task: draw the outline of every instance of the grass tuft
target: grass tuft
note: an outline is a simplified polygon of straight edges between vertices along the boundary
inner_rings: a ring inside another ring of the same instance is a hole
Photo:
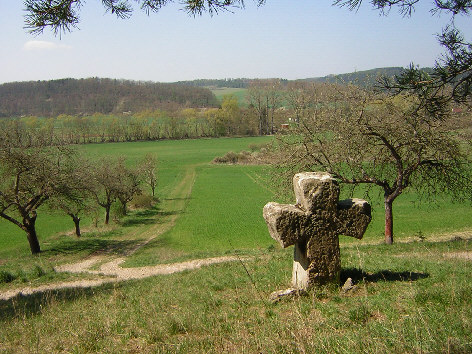
[[[0,270],[0,284],[3,283],[7,283],[12,282],[15,278],[15,276],[9,272],[4,270]]]

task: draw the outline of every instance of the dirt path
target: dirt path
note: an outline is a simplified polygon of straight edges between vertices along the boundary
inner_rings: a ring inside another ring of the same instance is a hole
[[[95,255],[75,263],[66,264],[55,267],[55,272],[86,273],[91,275],[108,276],[95,279],[88,279],[42,285],[37,287],[27,287],[9,290],[0,294],[0,300],[7,300],[19,295],[27,295],[69,288],[86,288],[133,279],[140,279],[152,276],[170,274],[187,270],[197,269],[203,266],[218,263],[236,261],[237,257],[231,256],[200,259],[178,263],[132,268],[124,268],[120,266],[129,256],[154,239],[172,228],[181,213],[184,209],[191,194],[196,175],[196,166],[188,166],[183,178],[170,194],[169,198],[162,201],[160,208],[166,212],[164,216],[160,218],[160,223],[144,230],[140,229],[131,234],[130,239],[138,236],[145,239],[131,249],[124,252],[122,257],[114,258],[106,254]],[[93,269],[98,265],[98,269]]]
[[[226,262],[237,261],[239,257],[232,256],[218,257],[193,260],[185,262],[134,268],[121,268],[120,265],[126,258],[119,258],[102,265],[99,270],[92,270],[87,269],[101,259],[89,259],[79,263],[64,265],[57,268],[56,271],[77,273],[82,272],[99,275],[107,275],[111,277],[63,282],[43,285],[36,287],[26,287],[19,289],[8,290],[0,294],[0,300],[8,300],[19,295],[25,296],[48,291],[77,288],[88,288],[98,286],[109,283],[114,283],[134,279],[142,279],[148,277],[159,275],[166,275],[184,271],[197,269],[203,266]]]

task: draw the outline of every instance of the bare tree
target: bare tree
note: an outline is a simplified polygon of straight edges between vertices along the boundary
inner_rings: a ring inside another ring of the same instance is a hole
[[[103,158],[93,163],[92,168],[92,190],[93,196],[98,205],[105,209],[105,224],[108,225],[110,218],[111,205],[116,201],[119,188],[119,183],[117,177],[117,159],[107,159]]]
[[[339,87],[332,85],[323,85],[311,91],[311,109],[301,117],[299,125],[290,136],[281,138],[284,145],[285,165],[289,167],[288,171],[307,169],[312,170],[322,169],[332,174],[342,182],[357,186],[364,184],[380,187],[383,192],[385,209],[385,242],[389,244],[393,243],[393,201],[408,188],[415,188],[422,196],[429,196],[441,192],[448,192],[454,194],[467,193],[470,180],[466,166],[467,158],[461,149],[460,144],[446,128],[444,120],[438,120],[425,109],[418,108],[418,100],[416,96],[400,95],[392,97],[375,95],[355,87]]]
[[[120,201],[122,208],[122,214],[127,216],[127,203],[131,201],[136,195],[141,194],[141,190],[140,186],[141,182],[141,176],[139,168],[131,168],[126,166],[124,157],[117,160],[116,168],[116,198]]]
[[[51,197],[59,195],[66,195],[70,192],[68,180],[68,162],[74,154],[73,150],[68,147],[60,146],[43,146],[40,138],[30,136],[26,138],[27,133],[23,131],[21,139],[18,131],[1,130],[0,138],[0,216],[22,229],[26,234],[32,254],[38,254],[41,250],[36,231],[37,210],[48,201]]]
[[[92,209],[91,201],[92,197],[92,188],[91,184],[90,163],[85,159],[75,155],[74,159],[70,159],[67,168],[67,193],[57,194],[53,195],[48,201],[48,207],[54,210],[59,210],[65,213],[72,218],[75,226],[75,233],[77,237],[81,237],[81,231],[80,227],[81,215],[88,212]]]
[[[97,161],[92,164],[91,192],[97,204],[105,209],[105,224],[109,224],[111,207],[117,200],[121,203],[123,215],[127,214],[127,204],[133,197],[141,192],[140,186],[141,180],[140,169],[127,167],[126,162],[124,157],[116,158],[103,158]]]
[[[157,159],[152,153],[147,153],[144,157],[140,162],[138,168],[143,179],[144,183],[150,186],[153,198],[155,196],[155,192],[157,185],[157,178],[156,173]]]
[[[250,107],[252,107],[258,116],[259,128],[259,135],[274,134],[274,114],[276,109],[281,106],[282,96],[282,88],[279,79],[269,79],[267,80],[255,80],[251,82],[247,92],[247,99]]]

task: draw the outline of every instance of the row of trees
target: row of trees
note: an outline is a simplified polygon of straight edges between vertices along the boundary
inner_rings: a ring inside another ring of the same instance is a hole
[[[42,135],[24,131],[19,136],[17,131],[1,129],[0,137],[0,217],[16,225],[26,233],[32,254],[40,253],[40,246],[36,231],[36,222],[39,208],[43,206],[62,211],[71,217],[75,225],[76,235],[80,237],[80,221],[83,214],[94,211],[101,207],[105,212],[105,224],[109,223],[111,206],[116,202],[120,203],[123,215],[127,210],[127,204],[137,195],[142,193],[142,184],[148,184],[154,196],[157,182],[155,169],[157,161],[153,155],[146,155],[135,167],[129,167],[124,158],[105,158],[98,161],[91,161],[78,154],[71,146],[45,141]]]
[[[154,109],[149,109],[133,114],[106,115],[99,113],[88,116],[62,114],[52,118],[39,118],[35,116],[26,116],[19,118],[4,118],[0,120],[0,124],[10,129],[35,131],[52,140],[58,138],[71,144],[105,142],[138,141],[149,140],[250,135],[262,135],[274,133],[281,123],[287,121],[288,111],[281,109],[285,90],[278,81],[262,81],[252,85],[248,92],[248,108],[242,108],[234,95],[224,96],[220,108],[187,108],[169,111]]]
[[[58,138],[71,144],[88,143],[134,141],[207,137],[254,135],[268,135],[273,134],[280,130],[283,124],[293,123],[297,124],[307,105],[313,104],[307,96],[307,89],[313,86],[320,87],[321,83],[310,83],[303,81],[296,81],[288,82],[278,79],[268,79],[266,80],[253,80],[248,87],[245,101],[242,106],[236,96],[230,95],[224,97],[219,108],[185,108],[172,110],[149,109],[135,113],[107,114],[97,113],[90,115],[73,115],[61,114],[53,118],[39,118],[35,116],[25,116],[21,118],[9,119],[1,119],[0,124],[8,125],[10,129],[29,129],[38,132],[51,140]]]

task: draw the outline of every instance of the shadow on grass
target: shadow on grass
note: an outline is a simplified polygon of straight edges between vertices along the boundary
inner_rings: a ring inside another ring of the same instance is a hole
[[[122,285],[115,283],[111,284],[105,284],[98,287],[72,288],[67,288],[55,290],[47,290],[43,292],[39,292],[29,295],[24,295],[20,294],[8,300],[0,300],[0,321],[7,321],[16,318],[30,317],[39,314],[51,305],[57,306],[57,303],[62,303],[75,301],[82,298],[89,298],[94,296],[97,294],[102,294],[116,288]]]
[[[42,251],[41,254],[47,256],[51,256],[59,254],[74,254],[86,251],[90,253],[125,253],[135,247],[142,240],[117,240],[101,239],[97,238],[89,239],[85,239],[74,240],[71,242],[65,242]]]
[[[151,209],[138,212],[132,216],[127,218],[120,226],[127,227],[142,225],[160,224],[163,223],[162,217],[175,215],[183,213],[180,211],[162,211],[157,208]]]
[[[151,208],[153,209],[148,209],[139,211],[135,213],[135,216],[138,217],[147,217],[145,218],[153,217],[159,214],[160,214],[159,209],[157,208]]]
[[[163,200],[170,201],[185,200],[189,200],[193,198],[190,197],[182,197],[178,198],[166,198]]]
[[[345,269],[342,269],[340,277],[341,285],[345,283],[348,278],[352,279],[355,284],[361,281],[373,282],[386,281],[414,281],[426,278],[430,276],[428,273],[409,272],[407,271],[399,272],[395,272],[388,270],[382,270],[378,272],[374,273],[367,273],[360,269],[356,268],[349,268]]]
[[[157,220],[153,218],[145,218],[139,217],[141,218],[132,218],[125,220],[122,224],[123,227],[130,227],[140,225],[147,225],[156,224],[157,222]]]

